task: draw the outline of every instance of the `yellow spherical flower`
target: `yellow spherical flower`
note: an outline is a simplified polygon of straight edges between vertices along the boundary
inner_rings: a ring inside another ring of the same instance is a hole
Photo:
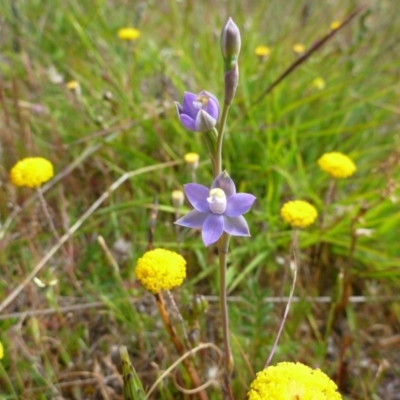
[[[171,195],[172,203],[174,207],[178,208],[182,206],[184,202],[185,198],[184,192],[181,190],[174,190]]]
[[[257,374],[255,380],[251,383],[248,395],[248,400],[341,400],[342,396],[337,391],[337,385],[324,373],[318,369],[313,369],[300,363],[286,362],[282,362],[274,366],[270,366]]]
[[[330,26],[331,30],[335,30],[339,28],[341,26],[341,22],[336,20],[336,21],[331,22]]]
[[[255,54],[260,57],[265,57],[269,55],[271,51],[269,47],[263,45],[261,46],[257,46],[255,49]]]
[[[318,160],[318,164],[322,171],[326,172],[335,178],[346,178],[352,175],[356,170],[356,166],[352,160],[347,156],[339,152],[330,152],[325,154]]]
[[[294,45],[293,46],[293,51],[298,54],[300,54],[304,52],[305,50],[305,46],[303,44],[299,43],[298,43]]]
[[[140,34],[140,31],[134,28],[121,28],[123,29],[119,29],[118,34],[119,39],[124,40],[129,40],[133,41],[139,38]]]
[[[79,82],[75,80],[71,80],[73,81],[70,81],[66,83],[66,87],[67,89],[72,91],[77,90],[79,90],[80,86]]]
[[[303,228],[308,226],[312,224],[316,219],[318,215],[316,208],[309,203],[305,201],[301,200],[293,200],[285,203],[281,209],[280,213],[283,219],[288,223],[294,228]]]
[[[2,343],[0,341],[0,359],[2,359],[4,355],[4,351]]]
[[[175,252],[164,249],[159,248],[146,252],[137,262],[135,272],[136,277],[148,291],[157,294],[162,289],[168,290],[181,285],[186,275],[186,261],[182,256]]]
[[[191,164],[198,164],[199,160],[199,154],[194,152],[189,152],[184,155],[184,159],[186,163]]]
[[[317,77],[312,81],[312,85],[317,88],[317,89],[322,90],[325,88],[326,84],[323,78],[321,77]]]
[[[184,155],[184,159],[187,165],[192,169],[197,169],[199,165],[199,159],[200,157],[198,153],[193,152],[189,152]]]
[[[23,186],[31,188],[35,188],[46,182],[53,177],[54,173],[53,166],[51,162],[43,158],[39,157],[31,157],[18,161],[17,164],[11,169],[10,176],[10,180],[14,186]]]

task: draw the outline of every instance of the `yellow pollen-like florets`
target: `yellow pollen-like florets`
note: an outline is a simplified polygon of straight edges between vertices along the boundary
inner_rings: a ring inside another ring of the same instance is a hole
[[[4,355],[4,351],[2,343],[0,341],[0,359],[2,359]]]
[[[23,186],[31,188],[35,188],[46,182],[53,177],[54,173],[53,166],[51,162],[43,158],[39,157],[30,157],[19,161],[11,170],[10,175],[10,180],[14,186]]]
[[[163,289],[168,290],[181,285],[186,275],[186,261],[182,256],[175,252],[164,249],[158,248],[147,252],[137,261],[135,272],[135,276],[147,290],[155,294],[159,292]]]
[[[318,369],[313,369],[300,363],[286,362],[282,362],[274,366],[270,366],[257,374],[256,379],[251,383],[248,395],[248,400],[342,400],[341,394],[337,392],[337,386],[328,376]]]
[[[184,155],[184,159],[186,163],[190,164],[194,164],[199,162],[199,154],[194,152],[189,152]]]
[[[67,89],[72,91],[77,90],[81,89],[80,88],[80,85],[78,81],[74,80],[70,81],[66,83],[66,87]]]
[[[134,28],[121,28],[123,29],[119,29],[118,34],[119,39],[124,40],[131,40],[131,41],[135,40],[140,37],[140,31]]]
[[[285,203],[281,209],[280,213],[283,219],[293,227],[295,228],[299,227],[302,228],[306,227],[310,225],[314,222],[318,215],[316,208],[309,203],[305,201],[301,200],[293,200]]]
[[[325,88],[326,84],[323,78],[321,77],[317,77],[312,81],[312,85],[317,88],[317,89],[322,90]]]
[[[269,55],[271,51],[269,47],[265,46],[257,46],[255,49],[255,54],[260,57],[265,57]]]
[[[304,52],[305,50],[305,46],[303,44],[299,43],[298,43],[294,45],[293,46],[293,51],[298,54],[300,54]]]
[[[329,152],[331,153],[326,153],[318,160],[318,164],[322,171],[326,172],[335,178],[346,178],[352,175],[356,170],[356,166],[352,160],[347,156],[339,152]]]
[[[172,203],[174,207],[180,207],[183,205],[185,197],[184,192],[180,190],[173,190],[171,194]]]

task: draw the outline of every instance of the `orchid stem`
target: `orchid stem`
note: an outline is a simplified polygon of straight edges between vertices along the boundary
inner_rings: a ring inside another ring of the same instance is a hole
[[[230,105],[224,103],[224,105],[221,117],[218,134],[217,139],[216,149],[215,156],[215,163],[214,178],[222,172],[222,149],[223,139],[226,123],[227,118]]]
[[[226,276],[227,256],[229,248],[230,235],[224,232],[218,242],[219,263],[220,275],[220,302],[222,318],[224,348],[225,352],[224,357],[225,370],[224,383],[224,389],[227,393],[229,399],[234,399],[233,396],[230,384],[230,378],[233,367],[233,359],[230,346],[229,329],[229,319],[227,299],[226,280]]]

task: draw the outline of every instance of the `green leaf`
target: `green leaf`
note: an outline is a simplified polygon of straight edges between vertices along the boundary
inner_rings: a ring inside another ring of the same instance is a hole
[[[131,363],[127,349],[125,346],[120,346],[120,354],[122,365],[122,371],[124,386],[123,391],[125,400],[145,400],[146,398],[143,387],[139,378],[136,372]]]

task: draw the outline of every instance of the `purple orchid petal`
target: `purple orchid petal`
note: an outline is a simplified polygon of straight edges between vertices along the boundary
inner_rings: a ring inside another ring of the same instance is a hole
[[[242,216],[233,217],[233,218],[226,216],[224,216],[224,231],[229,234],[235,236],[250,236],[249,228],[247,223],[244,217]],[[204,231],[204,227],[203,225],[203,229]]]
[[[193,210],[189,212],[189,213],[175,221],[175,224],[186,227],[193,228],[202,228],[205,221],[209,216],[209,214],[207,213],[203,213],[196,210]]]
[[[209,214],[205,221],[203,225],[202,232],[202,239],[206,247],[218,240],[222,234],[224,229],[224,218],[222,215],[214,214]]]
[[[179,118],[180,118],[181,123],[188,129],[192,131],[196,131],[196,127],[195,120],[186,114],[180,114]]]
[[[237,217],[247,212],[251,207],[256,199],[256,197],[250,194],[244,193],[239,193],[233,195],[229,197],[227,201],[227,205],[226,209],[224,213],[227,217]]]
[[[191,204],[197,211],[205,213],[210,213],[210,208],[207,199],[209,196],[209,189],[201,184],[192,183],[184,185],[185,192],[188,199]]]
[[[189,92],[185,92],[184,95],[183,102],[182,106],[185,114],[187,114],[193,118],[194,120],[199,110],[195,107],[193,103],[195,102],[198,96],[198,95]]]
[[[199,132],[205,132],[209,131],[213,129],[217,122],[218,121],[214,118],[212,116],[202,109],[197,113],[197,114],[195,122],[196,131]]]
[[[217,97],[215,96],[211,93],[207,91],[204,91],[204,90],[199,93],[199,96],[204,95],[210,98],[211,99],[219,106],[219,103]]]
[[[209,100],[207,104],[204,108],[205,111],[213,118],[217,121],[219,116],[219,103],[216,97],[210,93],[206,91],[202,91],[198,96],[203,95],[208,96]]]
[[[226,197],[228,198],[233,195],[236,194],[236,188],[234,183],[226,171],[223,171],[222,173],[215,178],[211,186],[211,189],[218,188],[222,189],[225,193]]]
[[[178,115],[179,119],[181,114],[183,111],[183,107],[177,102],[173,102],[175,103]]]

